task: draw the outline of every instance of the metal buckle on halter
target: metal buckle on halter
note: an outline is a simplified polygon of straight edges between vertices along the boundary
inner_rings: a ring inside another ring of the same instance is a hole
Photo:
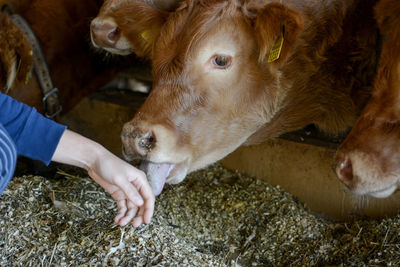
[[[42,99],[44,111],[44,113],[47,118],[52,119],[61,113],[62,109],[62,106],[54,103],[53,106],[52,103],[47,102],[51,99],[48,98],[54,97],[56,99],[60,98],[59,97],[59,93],[58,88],[53,88],[52,90],[46,93]],[[57,110],[54,111],[54,105],[56,105]]]

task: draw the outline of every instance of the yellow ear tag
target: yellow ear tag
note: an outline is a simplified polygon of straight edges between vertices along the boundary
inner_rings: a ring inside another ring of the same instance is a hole
[[[284,40],[283,32],[281,32],[281,33],[278,37],[275,43],[271,49],[269,53],[268,59],[268,63],[270,63],[279,59],[281,52]]]
[[[31,76],[30,72],[26,74],[25,80],[25,84],[26,86],[29,82]]]
[[[151,36],[151,34],[149,30],[146,30],[141,33],[141,37],[146,41],[148,42],[150,40]]]

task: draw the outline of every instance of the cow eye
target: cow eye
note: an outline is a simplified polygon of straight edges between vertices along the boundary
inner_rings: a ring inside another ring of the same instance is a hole
[[[213,58],[213,63],[215,67],[220,69],[224,69],[228,68],[231,64],[232,59],[231,56],[223,55],[215,55]]]

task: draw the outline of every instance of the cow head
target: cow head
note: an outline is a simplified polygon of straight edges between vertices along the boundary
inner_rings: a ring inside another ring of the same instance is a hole
[[[160,28],[164,21],[163,17],[158,16],[158,12],[144,8],[150,5],[160,8],[162,10],[170,10],[175,8],[180,0],[148,0],[138,3],[138,0],[105,0],[96,18],[92,20],[90,27],[91,37],[92,43],[94,47],[103,49],[113,54],[126,55],[134,53],[139,56],[148,56],[150,47],[146,42],[142,42],[140,38],[136,38],[138,33],[135,30],[143,24],[148,24],[147,20],[155,24],[150,28],[155,30]],[[137,16],[129,16],[133,13]],[[140,17],[139,21],[134,17]],[[155,31],[153,35],[158,34]],[[141,48],[136,50],[135,47]],[[134,6],[130,4],[135,3]]]
[[[378,5],[376,10],[378,23],[382,32],[387,38],[383,48],[376,80],[374,84],[374,91],[370,101],[351,131],[339,148],[336,155],[336,171],[338,176],[354,193],[362,195],[366,194],[379,198],[388,197],[397,189],[400,181],[400,51],[399,47],[400,41],[399,19],[400,5],[397,0],[392,1],[383,1]]]
[[[138,156],[144,160],[150,182],[156,195],[160,193],[165,182],[173,184],[181,182],[189,172],[202,168],[222,158],[234,150],[272,118],[284,96],[280,89],[280,68],[291,55],[296,39],[302,28],[302,20],[298,13],[278,3],[258,5],[227,0],[211,0],[209,1],[186,1],[174,12],[166,12],[140,2],[132,3],[130,17],[137,22],[131,25],[131,32],[135,32],[138,39],[134,50],[147,56],[152,60],[154,81],[152,90],[145,102],[130,122],[126,123],[121,134],[126,158],[133,158]],[[272,48],[283,34],[284,37],[280,57],[271,63],[267,59]],[[136,10],[141,10],[139,16]]]

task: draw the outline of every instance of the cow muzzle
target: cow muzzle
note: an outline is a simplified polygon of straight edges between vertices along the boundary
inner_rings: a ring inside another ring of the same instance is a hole
[[[149,152],[155,147],[156,143],[156,138],[154,133],[150,130],[145,130],[138,128],[131,124],[129,123],[124,125],[123,130],[121,134],[121,138],[123,145],[123,153],[124,157],[128,160],[132,160],[138,158],[146,158]]]
[[[110,21],[104,21],[104,22],[98,19],[94,19],[91,23],[90,28],[92,41],[94,45],[105,48],[111,48],[115,47],[116,44],[120,37],[120,31],[116,24],[114,22]]]
[[[336,169],[335,167],[336,173],[341,182],[349,188],[351,192],[357,195],[368,195],[377,198],[385,198],[390,196],[397,190],[400,179],[398,176],[390,173],[386,173],[381,170],[377,164],[378,160],[371,155],[357,151],[347,152],[348,153],[338,152],[335,157]]]
[[[94,19],[93,19],[90,25],[90,33],[91,39],[93,46],[97,48],[101,48],[113,54],[126,55],[130,54],[134,51],[130,43],[122,33],[121,30],[113,19],[104,19],[99,17]]]
[[[129,122],[124,125],[121,135],[123,146],[123,153],[126,160],[130,161],[134,159],[142,159],[141,168],[146,174],[153,191],[156,196],[160,194],[164,187],[165,183],[172,184],[176,184],[182,181],[188,172],[190,160],[185,153],[180,153],[175,145],[175,135],[165,127],[143,124],[139,126],[133,122]]]

